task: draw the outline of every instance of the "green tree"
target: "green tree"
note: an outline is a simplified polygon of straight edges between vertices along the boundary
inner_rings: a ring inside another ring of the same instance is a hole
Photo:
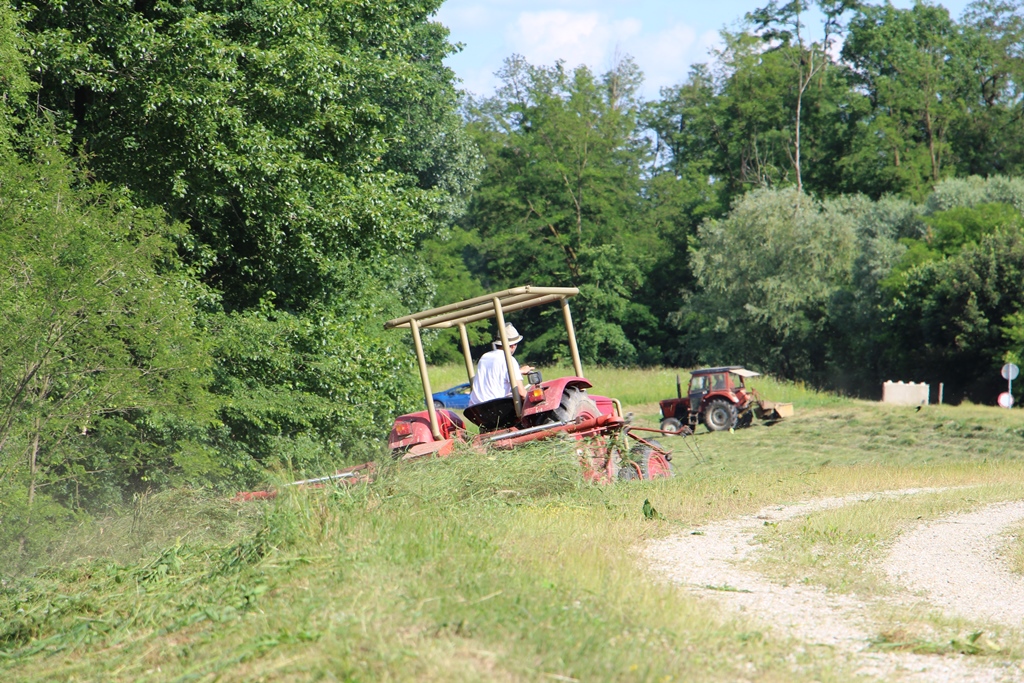
[[[38,105],[70,139],[69,151],[82,155],[97,178],[128,189],[140,205],[159,206],[189,229],[176,237],[179,254],[219,296],[205,308],[214,357],[215,393],[222,425],[209,435],[233,470],[253,476],[264,466],[290,461],[294,466],[325,467],[330,460],[354,456],[360,438],[384,435],[394,410],[416,407],[406,347],[380,328],[386,318],[428,305],[435,291],[418,247],[451,224],[461,212],[481,162],[462,125],[452,73],[441,61],[454,50],[445,28],[430,19],[440,0],[330,0],[312,5],[285,0],[189,0],[71,3],[25,0],[17,4],[24,13],[32,76],[38,80]]]
[[[432,218],[450,219],[470,185],[462,161],[471,154],[454,111],[457,104],[451,73],[440,61],[452,51],[445,29],[428,19],[439,3],[330,0],[313,6],[282,0],[259,2],[198,1],[61,3],[23,1],[41,106],[50,110],[101,179],[130,188],[141,201],[164,207],[172,217],[189,223],[193,239],[184,253],[203,270],[204,279],[222,292],[227,309],[252,308],[273,291],[275,306],[293,311],[329,297],[345,281],[348,264],[405,250],[434,226]]]
[[[767,5],[747,15],[747,19],[756,25],[756,30],[764,40],[773,44],[772,50],[781,52],[793,63],[796,79],[792,145],[789,151],[798,193],[803,191],[801,131],[802,132],[804,99],[809,87],[831,67],[832,61],[831,51],[842,27],[840,23],[842,15],[859,4],[856,0],[819,0],[812,2],[805,0],[791,0],[780,5],[777,0],[772,0]],[[822,41],[812,41],[808,39],[804,16],[813,6],[824,16]]]
[[[208,452],[182,439],[156,456],[146,451],[142,439],[129,435],[134,421],[149,413],[151,420],[173,421],[176,414],[194,422],[213,419],[204,389],[209,379],[210,361],[194,305],[203,289],[177,261],[173,240],[183,226],[169,223],[160,211],[136,209],[124,194],[84,182],[54,147],[39,149],[39,157],[27,163],[8,153],[0,154],[0,406],[0,508],[5,544],[17,537],[19,549],[57,517],[52,502],[79,504],[112,492],[115,498],[128,486],[157,471],[167,478],[207,474],[217,469]]]
[[[713,82],[705,65],[697,65],[685,84],[662,89],[658,100],[645,103],[642,116],[642,126],[653,134],[655,140],[654,159],[645,182],[642,220],[660,236],[661,247],[639,294],[658,323],[659,334],[652,342],[663,351],[664,361],[684,365],[696,362],[690,350],[678,345],[669,318],[681,305],[682,292],[693,288],[694,282],[689,262],[689,250],[693,243],[699,226],[705,218],[719,216],[724,208],[722,196],[728,184],[715,181],[713,171],[716,155],[714,95]]]
[[[998,371],[1008,352],[1020,354],[1020,323],[1024,318],[1024,236],[1018,224],[1013,227],[999,228],[950,257],[928,261],[906,272],[893,290],[890,301],[884,310],[886,320],[884,362],[888,369],[904,378],[945,384],[946,395],[953,402],[966,398],[978,402],[993,403],[1002,386]]]
[[[849,284],[855,244],[855,229],[844,202],[819,202],[790,188],[779,190],[758,189],[742,197],[724,219],[707,221],[698,231],[698,241],[692,253],[692,267],[699,286],[675,317],[683,342],[697,349],[700,362],[711,364],[745,364],[789,378],[824,382],[832,359],[829,354],[833,328],[829,313],[833,295]]]
[[[680,178],[699,171],[716,186],[715,191],[725,205],[751,188],[778,187],[799,183],[816,194],[831,195],[847,189],[838,161],[847,154],[857,123],[867,110],[865,98],[850,87],[848,69],[834,65],[809,71],[799,47],[786,43],[766,50],[764,38],[750,33],[722,33],[726,44],[716,55],[716,65],[694,67],[684,84],[664,90],[659,101],[648,106],[649,123]],[[799,139],[799,175],[796,171],[796,140]],[[800,110],[799,132],[796,126],[796,109]]]
[[[874,397],[885,379],[921,380],[947,383],[949,396],[956,399],[971,391],[979,400],[993,400],[994,393],[986,399],[972,387],[971,372],[987,376],[980,366],[1017,349],[1012,299],[1016,284],[990,281],[1002,279],[1001,269],[1013,268],[1013,249],[991,251],[992,242],[1021,232],[1022,214],[1013,204],[1024,206],[1024,192],[1019,181],[997,177],[990,179],[973,178],[942,181],[923,205],[890,197],[874,202],[862,197],[846,199],[845,214],[856,222],[857,244],[851,283],[834,296],[830,314],[836,333],[833,342],[833,382],[847,390]],[[979,343],[974,333],[982,328],[988,361],[965,351]],[[977,306],[950,298],[953,291],[966,295],[968,289],[975,292]],[[997,306],[993,302],[998,288],[1008,293]],[[980,309],[987,322],[972,317]],[[962,328],[964,335],[950,332]],[[977,254],[990,254],[984,261]]]
[[[441,236],[425,240],[421,247],[421,254],[429,270],[436,293],[434,298],[438,305],[448,304],[486,294],[484,287],[474,275],[467,263],[474,261],[479,238],[475,231],[455,228]],[[424,330],[423,335],[429,362],[437,364],[463,363],[460,334],[456,328],[440,331]],[[492,340],[486,322],[478,322],[467,325],[467,334],[471,347],[482,347]],[[475,262],[473,270],[480,271],[481,265]]]
[[[965,100],[968,114],[960,120],[952,137],[952,145],[960,162],[960,174],[997,175],[1019,175],[1024,168],[1024,71],[1024,6],[1018,1],[996,0],[978,0],[969,5],[963,16],[962,25],[974,71],[974,93]]]
[[[829,316],[834,333],[830,341],[831,358],[828,383],[850,393],[878,398],[882,381],[893,378],[883,360],[888,342],[884,330],[886,322],[884,311],[890,300],[890,293],[884,284],[906,257],[908,240],[920,239],[928,230],[922,216],[924,208],[908,200],[891,196],[874,201],[861,194],[833,200],[841,212],[855,224],[856,241],[849,283],[835,291],[829,306]]]
[[[25,94],[31,91],[32,85],[27,69],[27,60],[24,54],[18,17],[8,3],[0,6],[0,152],[8,145],[19,121],[15,116],[18,109],[23,107]]]
[[[642,221],[643,166],[650,160],[649,144],[639,127],[640,106],[637,90],[642,78],[632,61],[625,60],[600,77],[581,65],[570,72],[560,63],[552,67],[535,67],[513,56],[500,73],[503,84],[494,97],[478,102],[470,111],[470,129],[488,163],[466,216],[466,225],[480,235],[481,282],[492,288],[523,284],[579,286],[581,295],[574,304],[582,352],[587,361],[634,363],[647,351],[643,339],[658,325],[644,305],[632,299],[660,247],[658,234]],[[523,325],[529,341],[526,350],[540,358],[556,358],[565,351],[559,327],[524,314]]]
[[[922,199],[930,187],[955,171],[957,159],[952,158],[951,134],[966,113],[965,100],[971,96],[972,76],[967,42],[945,8],[918,3],[908,10],[901,10],[890,5],[862,6],[851,20],[842,53],[871,98],[872,112],[862,125],[852,154],[842,162],[848,173],[859,178],[858,184],[876,196],[886,191],[898,191]]]

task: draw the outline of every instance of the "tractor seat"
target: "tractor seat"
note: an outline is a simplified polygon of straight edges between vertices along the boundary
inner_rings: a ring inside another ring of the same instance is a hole
[[[490,431],[512,427],[518,422],[513,399],[509,396],[477,404],[466,408],[463,412],[466,418],[478,426],[483,431]]]

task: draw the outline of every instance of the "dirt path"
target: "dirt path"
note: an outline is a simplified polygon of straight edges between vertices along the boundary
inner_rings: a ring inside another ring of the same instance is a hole
[[[975,512],[953,516],[924,524],[899,537],[884,565],[886,572],[894,582],[916,593],[923,593],[930,603],[965,618],[986,619],[1018,628],[1024,624],[1024,577],[1012,573],[999,554],[1004,541],[1001,535],[1005,528],[1024,520],[1024,500],[987,506]]]
[[[751,515],[709,524],[695,531],[650,543],[645,552],[655,572],[758,622],[778,636],[794,638],[807,644],[828,646],[851,663],[857,674],[887,680],[924,681],[952,680],[977,682],[1024,681],[1024,671],[1015,665],[959,656],[931,656],[897,652],[887,653],[870,650],[870,642],[880,631],[870,620],[870,605],[850,595],[831,594],[816,586],[777,584],[740,564],[758,548],[751,541],[767,521],[776,522],[865,500],[900,497],[943,490],[939,489],[909,489],[822,499],[786,506],[771,506]],[[948,590],[949,573],[921,578],[914,569],[924,563],[916,560],[922,547],[928,547],[931,553],[926,561],[931,567],[962,564],[943,547],[943,537],[965,535],[960,532],[926,536],[896,549],[907,554],[889,562],[901,582],[927,594],[961,596],[966,591]],[[1021,517],[1006,512],[984,529],[993,529],[985,538],[993,539],[1000,529],[1024,516],[1024,503],[1019,503]],[[991,559],[990,547],[973,550],[981,557]],[[945,524],[955,532],[958,528],[954,517]],[[977,565],[976,571],[989,571],[989,565]],[[974,575],[980,581],[985,581],[984,575]],[[992,507],[971,515],[982,515]]]

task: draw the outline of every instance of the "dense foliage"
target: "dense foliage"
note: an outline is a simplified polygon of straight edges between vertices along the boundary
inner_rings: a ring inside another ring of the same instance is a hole
[[[698,363],[750,363],[762,370],[867,395],[879,394],[881,381],[890,378],[927,382],[945,385],[945,399],[992,402],[1000,387],[999,367],[1008,360],[1019,360],[1023,353],[1021,326],[1024,294],[1021,290],[1021,241],[1024,237],[1024,221],[1020,209],[1024,181],[996,178],[986,181],[978,178],[942,181],[924,205],[892,198],[875,202],[863,196],[838,197],[818,202],[793,190],[762,190],[746,195],[726,217],[703,224],[692,260],[698,283],[675,318],[685,343],[697,350]]]
[[[66,3],[28,0],[0,7],[0,140],[4,175],[0,185],[5,286],[2,316],[4,438],[0,443],[5,490],[20,491],[24,506],[4,512],[4,530],[25,543],[38,525],[41,486],[59,503],[93,506],[173,481],[237,482],[264,478],[267,468],[286,466],[319,473],[341,462],[365,458],[386,432],[394,415],[417,405],[406,341],[383,330],[383,320],[429,304],[435,291],[424,260],[415,255],[422,241],[446,230],[461,210],[479,167],[478,155],[463,130],[452,74],[441,62],[452,50],[445,28],[429,19],[439,2],[243,2],[203,1]],[[52,338],[64,345],[42,348],[39,340]]]
[[[503,83],[494,96],[478,101],[468,110],[469,128],[487,163],[462,225],[480,237],[464,259],[473,274],[493,289],[527,283],[578,287],[581,293],[574,303],[581,352],[585,361],[619,365],[659,363],[674,354],[673,333],[664,324],[679,290],[691,277],[685,254],[691,235],[703,216],[716,212],[720,190],[709,185],[706,163],[688,163],[651,143],[651,126],[672,126],[661,111],[652,111],[637,98],[642,75],[628,58],[599,76],[583,65],[570,71],[561,63],[549,68],[530,65],[518,56],[508,59],[500,75]],[[567,355],[563,329],[534,313],[521,317],[531,358],[559,361]]]
[[[502,71],[503,87],[469,109],[469,127],[488,163],[463,223],[480,240],[463,251],[466,268],[486,285],[555,284],[580,287],[581,347],[589,359],[607,363],[743,363],[788,377],[873,396],[886,378],[946,383],[946,399],[994,400],[999,364],[1022,353],[1014,290],[995,301],[1014,269],[1013,236],[1020,232],[1022,208],[1015,178],[1024,160],[1024,115],[1020,87],[1024,58],[1024,4],[979,0],[957,21],[942,7],[921,2],[908,9],[841,1],[770,2],[748,14],[745,30],[723,33],[723,48],[652,102],[636,101],[640,76],[627,58],[601,77],[584,68],[537,67],[514,56]],[[533,361],[558,358],[557,334],[546,320],[527,317],[526,352]],[[974,293],[961,301],[952,292]]]
[[[3,542],[12,542],[10,534],[47,520],[50,501],[100,504],[118,499],[121,486],[155,484],[217,472],[224,464],[187,426],[212,420],[204,390],[211,365],[195,302],[203,287],[177,262],[172,240],[184,226],[169,224],[159,210],[142,210],[132,206],[125,195],[96,185],[77,183],[75,172],[55,149],[41,149],[39,157],[24,163],[10,156],[0,159],[0,252],[5,256],[0,272],[0,457],[0,514],[5,519]]]

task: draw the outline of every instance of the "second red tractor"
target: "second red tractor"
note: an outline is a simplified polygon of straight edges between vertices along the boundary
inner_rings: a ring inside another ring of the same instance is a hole
[[[749,426],[754,416],[769,421],[774,421],[793,415],[793,406],[789,403],[776,403],[761,399],[754,390],[746,385],[745,380],[761,374],[738,366],[727,366],[693,370],[685,397],[677,377],[677,397],[660,401],[662,418],[661,429],[667,431],[692,433],[701,422],[710,431],[720,431]]]

